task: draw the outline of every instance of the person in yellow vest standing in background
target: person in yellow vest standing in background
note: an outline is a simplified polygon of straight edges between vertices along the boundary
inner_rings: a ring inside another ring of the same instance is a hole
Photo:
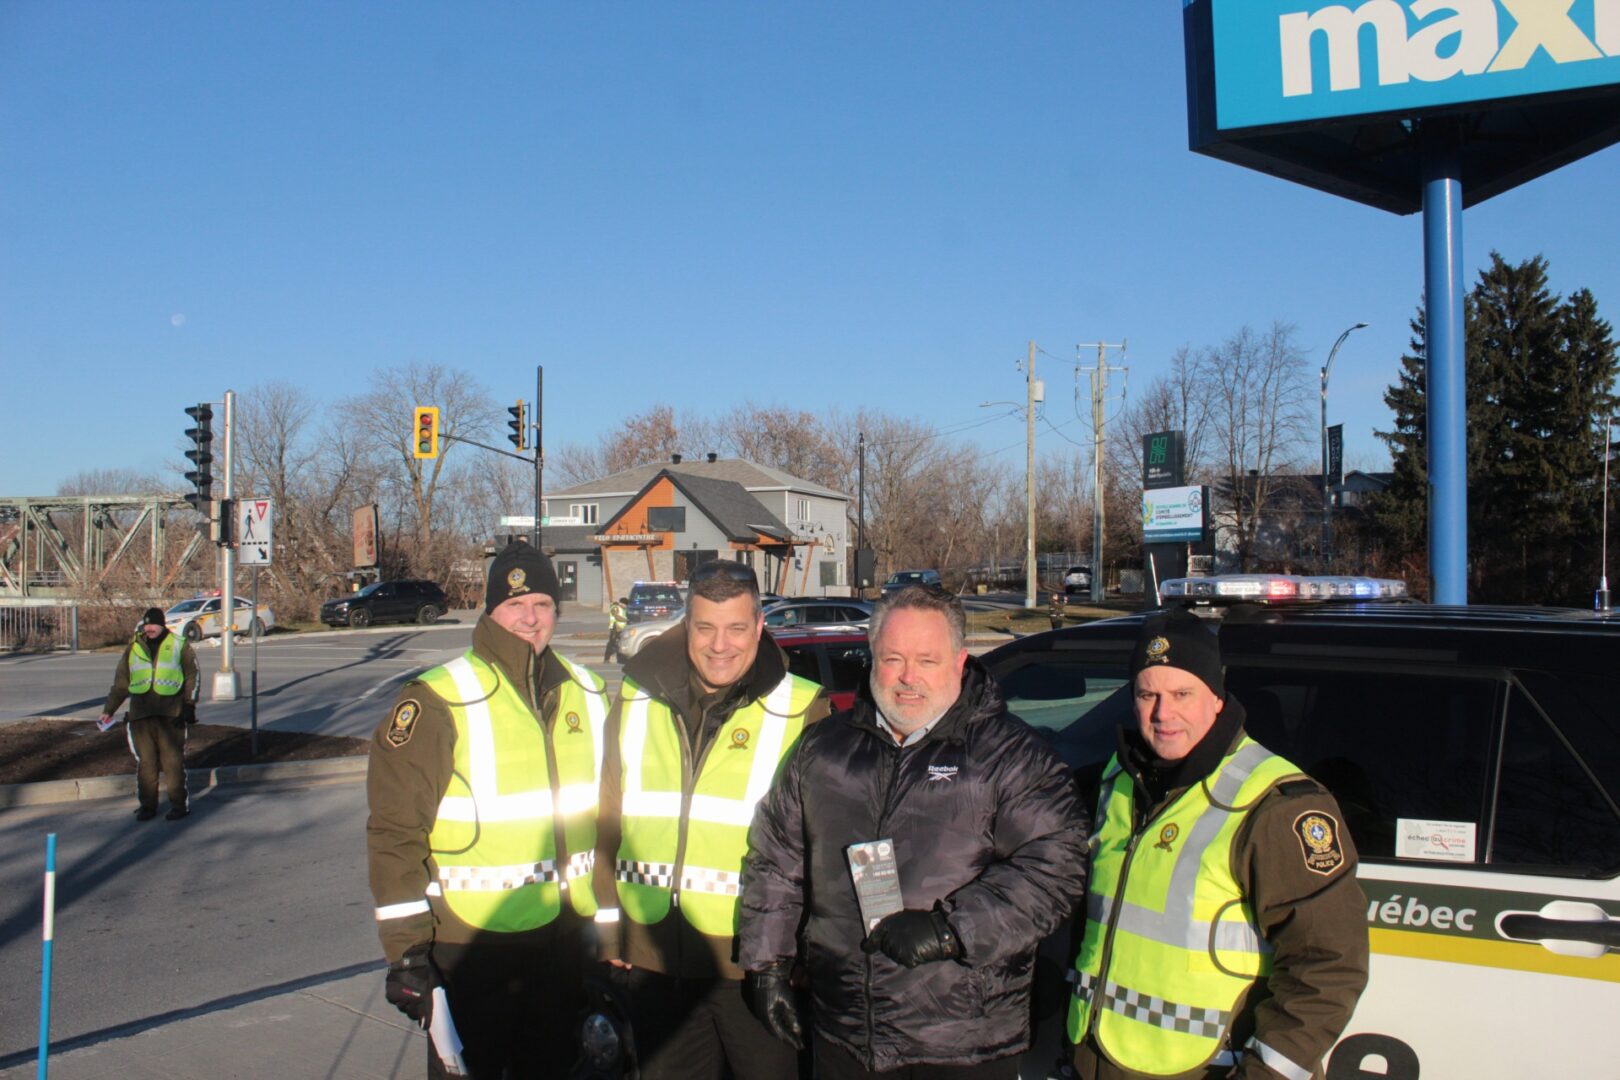
[[[137,764],[138,821],[155,818],[160,770],[165,779],[170,808],[165,818],[173,822],[189,815],[183,756],[188,724],[194,722],[200,683],[195,653],[189,642],[167,630],[164,612],[155,606],[145,612],[140,629],[122,655],[99,722],[104,731],[111,726],[113,716],[127,698],[129,705],[126,735]]]
[[[621,597],[609,608],[609,634],[603,657],[604,664],[617,658],[621,636],[628,623],[627,598]]]
[[[1146,621],[1131,656],[1135,714],[1119,731],[1119,749],[1103,773],[1081,945],[1074,966],[1068,1037],[1075,1046],[1071,1075],[1087,1080],[1147,1077],[1311,1080],[1322,1075],[1322,1060],[1346,1026],[1367,981],[1369,943],[1363,894],[1355,879],[1356,853],[1333,796],[1293,765],[1246,735],[1242,705],[1226,693],[1218,638],[1197,617],[1178,609]]]
[[[615,966],[614,980],[628,999],[641,1080],[792,1080],[798,1069],[795,1051],[773,1037],[748,1011],[741,993],[743,973],[734,960],[742,869],[754,810],[805,727],[831,711],[819,685],[788,673],[787,656],[765,633],[757,580],[748,565],[716,559],[692,572],[685,618],[626,661],[623,684],[608,724],[596,873],[600,958]]]
[[[590,925],[597,906],[589,879],[596,846],[596,807],[608,701],[601,678],[549,648],[559,613],[560,582],[548,557],[520,540],[505,547],[491,563],[484,606],[468,653],[407,683],[372,739],[368,780],[367,848],[376,922],[388,966],[386,999],[432,1032],[454,1026],[467,1074],[476,1079],[565,1077],[575,1060]],[[447,1076],[448,1040],[429,1040],[429,1077]],[[434,1024],[435,999],[449,1008]]]

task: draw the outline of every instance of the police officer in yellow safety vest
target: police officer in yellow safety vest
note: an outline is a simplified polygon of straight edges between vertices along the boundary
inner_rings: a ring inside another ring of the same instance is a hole
[[[611,661],[617,657],[621,636],[628,623],[627,598],[620,597],[609,609],[609,634],[603,657],[604,663]]]
[[[524,542],[503,547],[490,566],[483,614],[473,631],[470,651],[407,682],[372,739],[368,780],[367,848],[376,922],[387,961],[386,999],[426,1027],[432,1022],[434,990],[442,987],[468,1074],[477,1079],[565,1077],[575,1061],[590,925],[597,906],[589,881],[596,842],[596,807],[608,701],[601,678],[549,648],[559,614],[560,584],[549,558]],[[450,1076],[429,1040],[429,1077]]]
[[[189,642],[167,630],[163,609],[152,607],[144,613],[140,629],[122,655],[99,722],[104,730],[110,727],[113,715],[127,698],[129,705],[126,738],[137,763],[137,820],[150,820],[156,816],[160,770],[164,778],[170,805],[166,820],[179,820],[190,814],[183,758],[188,725],[196,720],[195,710],[200,686],[196,656]]]
[[[1312,1080],[1323,1075],[1324,1059],[1349,1020],[1368,977],[1368,938],[1363,894],[1355,879],[1357,856],[1335,798],[1291,763],[1247,737],[1242,706],[1226,692],[1218,638],[1197,617],[1178,609],[1147,620],[1131,655],[1135,717],[1120,729],[1118,751],[1103,772],[1082,940],[1075,963],[1067,1032],[1074,1048],[1071,1074],[1086,1080],[1151,1077]]]
[[[595,878],[598,900],[599,956],[613,965],[612,979],[628,1000],[641,1080],[789,1080],[797,1074],[796,1052],[770,1035],[745,1007],[735,949],[741,874],[754,810],[804,728],[830,712],[819,685],[789,673],[786,655],[765,633],[757,580],[746,564],[717,559],[694,570],[683,622],[651,641],[624,665],[624,681],[608,724]]]

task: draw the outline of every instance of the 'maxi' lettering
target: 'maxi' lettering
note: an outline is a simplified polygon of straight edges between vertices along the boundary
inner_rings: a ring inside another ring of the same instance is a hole
[[[1357,7],[1334,5],[1279,16],[1283,96],[1310,95],[1317,89],[1312,56],[1313,37],[1319,33],[1326,39],[1329,91],[1358,90],[1362,85],[1361,45],[1363,28],[1374,28],[1377,80],[1383,87],[1412,81],[1437,82],[1457,77],[1520,70],[1541,50],[1558,65],[1620,56],[1620,0],[1582,0],[1591,10],[1591,34],[1574,20],[1575,0],[1417,0],[1406,6],[1396,0],[1368,0]],[[1425,23],[1413,32],[1413,23]]]

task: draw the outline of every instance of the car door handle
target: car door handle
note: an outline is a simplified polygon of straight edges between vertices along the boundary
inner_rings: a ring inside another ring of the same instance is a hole
[[[1514,940],[1539,943],[1550,951],[1565,956],[1594,959],[1610,951],[1620,951],[1620,919],[1613,918],[1599,906],[1585,902],[1558,900],[1545,905],[1537,912],[1501,912],[1496,919],[1498,932],[1504,937]]]

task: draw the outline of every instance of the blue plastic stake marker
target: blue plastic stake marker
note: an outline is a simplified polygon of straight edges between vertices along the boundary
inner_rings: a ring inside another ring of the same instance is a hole
[[[42,972],[38,1062],[37,1074],[38,1080],[46,1080],[48,1069],[49,1024],[54,916],[56,853],[56,833],[50,833],[47,837],[44,886]]]

